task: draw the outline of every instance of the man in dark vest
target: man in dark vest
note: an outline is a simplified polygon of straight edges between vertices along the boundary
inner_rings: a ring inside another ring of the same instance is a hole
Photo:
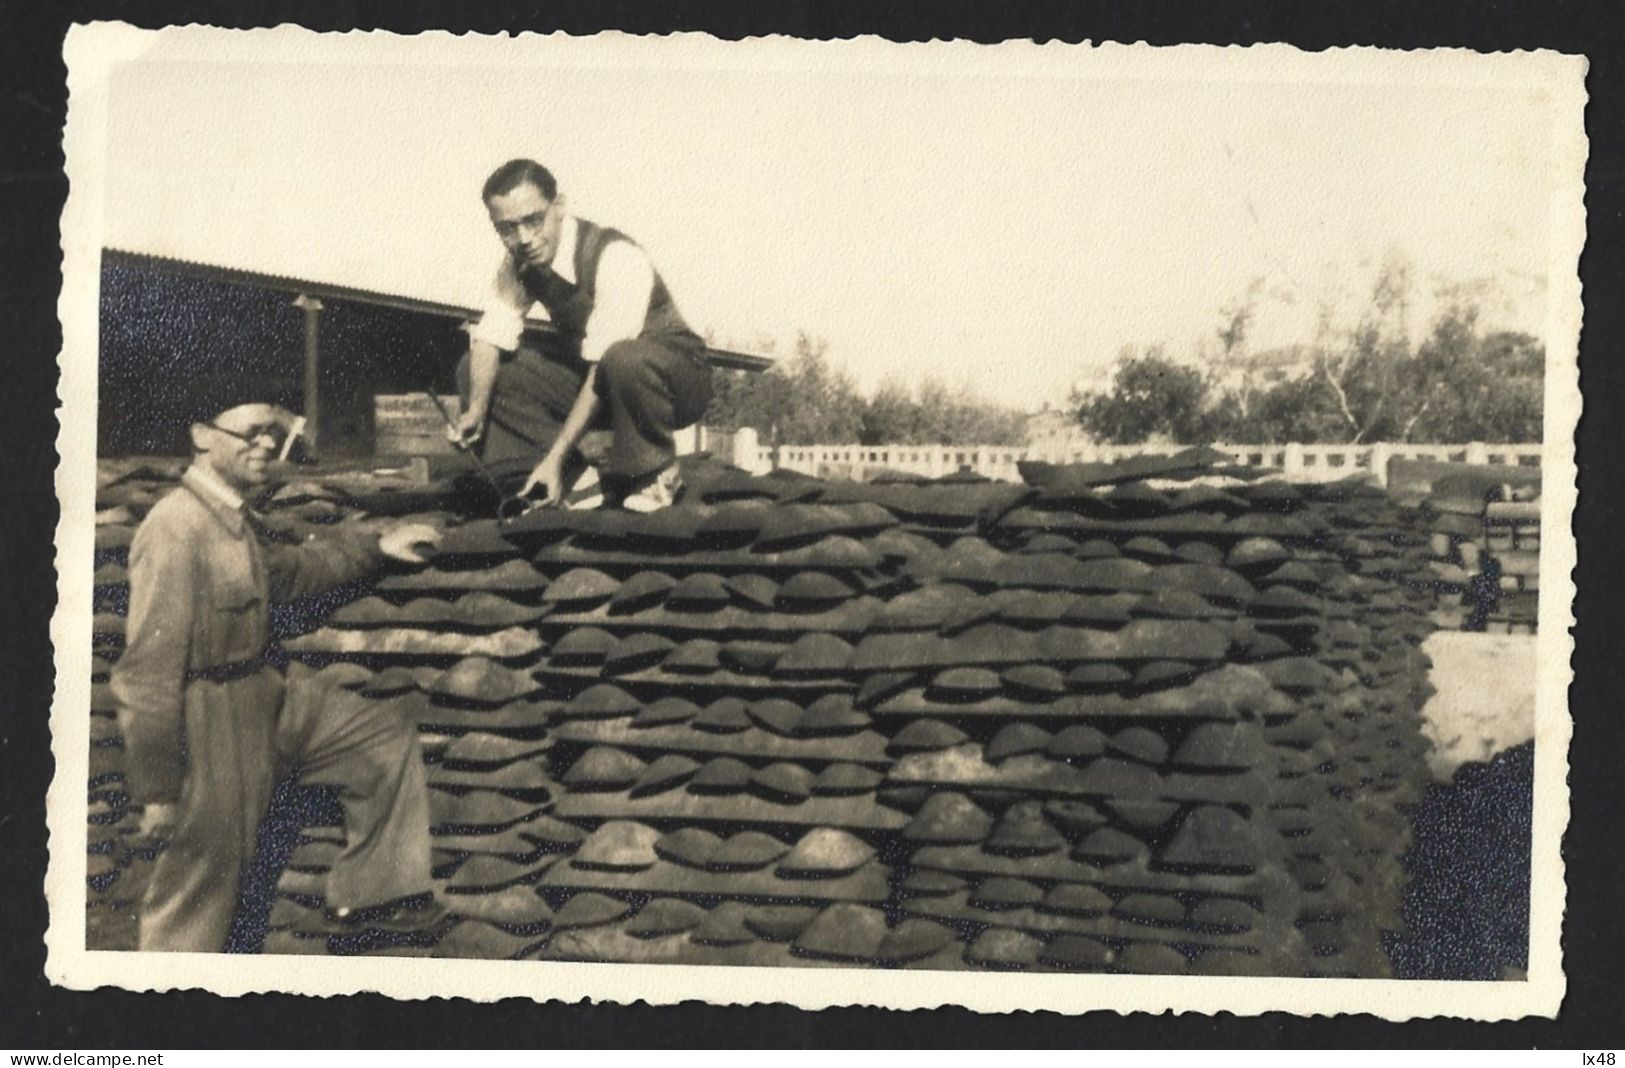
[[[452,437],[466,447],[478,446],[486,462],[541,456],[521,492],[560,505],[586,465],[579,448],[588,431],[608,429],[612,439],[599,465],[605,503],[645,512],[672,504],[680,492],[673,433],[700,420],[711,398],[711,384],[704,343],[685,323],[665,285],[642,249],[623,233],[571,216],[551,172],[532,160],[512,160],[494,171],[481,191],[491,220],[506,249],[479,322],[471,328],[469,352],[457,372],[465,408]],[[526,313],[539,302],[557,329],[554,349],[546,355],[520,345]]]

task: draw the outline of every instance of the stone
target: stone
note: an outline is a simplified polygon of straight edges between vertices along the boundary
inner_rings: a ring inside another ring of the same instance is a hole
[[[692,638],[681,643],[666,657],[661,667],[667,672],[683,674],[705,675],[722,669],[721,654],[722,645],[715,640],[703,638]]]
[[[1096,806],[1086,801],[1066,799],[1045,801],[1043,808],[1045,815],[1070,840],[1080,839],[1107,824],[1108,819]]]
[[[883,671],[867,675],[860,684],[853,702],[860,708],[873,708],[878,704],[906,690],[915,683],[916,677],[913,672],[901,671]]]
[[[551,926],[553,912],[528,886],[516,885],[490,893],[458,895],[453,910],[460,916],[511,931],[540,933]]]
[[[656,840],[653,845],[654,852],[661,858],[683,866],[698,869],[707,868],[723,841],[719,836],[703,828],[684,827],[668,833]]]
[[[515,828],[519,837],[547,850],[556,851],[573,847],[585,840],[586,834],[582,829],[544,814],[535,816]]]
[[[1107,756],[1094,760],[1084,770],[1079,787],[1084,793],[1117,801],[1157,799],[1161,794],[1162,777],[1147,766]]]
[[[747,707],[748,714],[751,720],[770,732],[786,737],[794,737],[804,714],[802,708],[791,701],[781,698],[767,698],[750,702]]]
[[[825,908],[794,941],[794,950],[800,954],[827,959],[871,963],[880,959],[880,949],[887,933],[886,917],[880,910],[849,903],[838,903]]]
[[[700,770],[699,762],[680,753],[662,753],[644,769],[630,789],[633,798],[648,797],[681,787]]]
[[[1180,806],[1177,802],[1151,799],[1107,799],[1104,803],[1106,808],[1118,822],[1136,832],[1143,833],[1155,831],[1167,824],[1179,811]]]
[[[546,744],[528,740],[514,739],[484,732],[474,731],[459,737],[448,746],[442,756],[442,762],[448,766],[471,768],[496,768],[539,755],[547,749]]]
[[[688,789],[691,793],[721,795],[737,793],[745,789],[751,779],[752,771],[749,765],[733,757],[716,757],[704,765],[689,781]]]
[[[611,674],[626,674],[646,669],[662,662],[675,647],[675,643],[665,636],[651,633],[634,633],[621,638],[603,659],[602,671]]]
[[[1250,724],[1202,723],[1193,728],[1176,750],[1171,762],[1174,766],[1202,771],[1244,771],[1258,766],[1265,758],[1266,750],[1263,738],[1257,727]]]
[[[597,627],[586,626],[574,628],[565,634],[554,644],[549,652],[549,663],[558,666],[568,666],[600,664],[617,643],[617,639],[607,631]]]
[[[1192,541],[1184,541],[1174,549],[1174,556],[1180,560],[1201,565],[1217,565],[1222,563],[1225,557],[1225,552],[1212,542]]]
[[[1147,535],[1139,535],[1128,540],[1122,547],[1122,555],[1155,564],[1175,559],[1170,547],[1163,540]]]
[[[985,851],[1008,856],[1026,856],[1047,854],[1063,848],[1066,843],[1064,837],[1045,819],[1040,801],[1027,800],[1011,805],[1005,812],[984,844]]]
[[[808,927],[818,914],[819,909],[807,906],[785,905],[758,905],[750,908],[744,918],[744,926],[758,937],[767,941],[781,943],[792,942]]]
[[[849,832],[833,828],[817,828],[804,834],[780,863],[776,871],[782,879],[817,879],[834,878],[848,875],[872,860],[876,854],[873,848]]]
[[[432,697],[488,706],[500,705],[527,697],[540,691],[541,687],[528,672],[507,668],[485,657],[474,656],[463,659],[436,679],[428,689]]]
[[[543,602],[569,605],[572,610],[584,610],[591,605],[608,600],[620,587],[620,583],[606,574],[593,568],[572,568],[549,583],[541,595]]]
[[[639,779],[646,767],[643,761],[622,750],[606,746],[594,746],[585,752],[562,777],[561,781],[570,788],[590,790],[618,790],[627,788]]]
[[[1035,936],[1015,929],[994,927],[983,931],[966,951],[965,960],[986,967],[1003,968],[1020,968],[1036,965],[1044,944]]]
[[[1119,900],[1111,911],[1113,915],[1131,922],[1167,926],[1182,924],[1186,914],[1185,906],[1176,898],[1167,895],[1144,893],[1132,893]]]
[[[683,578],[667,593],[664,604],[667,609],[675,612],[698,613],[714,612],[727,606],[733,598],[721,575],[711,572],[693,572]]]
[[[691,726],[696,730],[712,734],[732,734],[747,730],[752,726],[747,704],[741,698],[729,696],[721,698],[709,705],[692,721]]]
[[[1052,887],[1044,896],[1038,907],[1042,911],[1066,916],[1087,917],[1100,915],[1110,911],[1113,904],[1112,899],[1096,887],[1088,884],[1062,882]]]
[[[1107,752],[1149,765],[1161,765],[1167,760],[1168,744],[1160,734],[1143,727],[1128,727],[1111,736],[1106,745]]]
[[[817,796],[854,796],[873,792],[883,782],[883,776],[877,771],[851,763],[836,763],[825,768],[811,783],[811,793]]]
[[[753,573],[740,573],[731,576],[724,580],[724,585],[733,596],[736,602],[750,609],[763,610],[772,610],[776,604],[779,592],[779,584],[767,576]]]
[[[975,908],[986,910],[1007,910],[1034,906],[1042,900],[1044,893],[1038,886],[1021,879],[1003,876],[998,876],[982,880],[972,893],[969,902]]]
[[[672,577],[660,571],[640,570],[621,583],[609,599],[608,610],[611,615],[623,615],[637,612],[660,605],[677,583]]]
[[[815,678],[841,674],[849,667],[853,657],[853,646],[832,634],[815,632],[804,634],[793,642],[775,662],[771,673],[777,678]]]
[[[936,675],[928,688],[928,698],[952,702],[962,702],[975,701],[998,694],[1004,688],[1000,676],[992,670],[976,667],[959,667],[947,669]]]
[[[517,800],[493,791],[481,790],[454,792],[432,788],[429,792],[431,828],[440,828],[446,830],[483,828],[498,829],[515,824],[533,814],[539,806],[535,803]]]
[[[693,702],[678,696],[670,695],[659,699],[640,710],[634,717],[630,725],[633,729],[647,729],[687,722],[701,714],[701,708]]]
[[[1116,961],[1116,951],[1100,940],[1081,934],[1061,934],[1046,944],[1040,955],[1041,963],[1066,970],[1101,970],[1109,967]]]
[[[1200,673],[1200,669],[1195,665],[1180,661],[1164,660],[1154,660],[1143,664],[1136,670],[1133,681],[1128,690],[1133,695],[1144,694],[1188,684]]]
[[[911,898],[936,898],[950,896],[965,889],[967,884],[964,879],[950,873],[928,869],[915,869],[909,873],[901,885],[905,896]]]
[[[1210,805],[1196,808],[1187,815],[1173,838],[1158,857],[1159,865],[1184,869],[1226,872],[1251,872],[1261,861],[1259,833],[1254,825],[1232,809]]]
[[[778,762],[752,772],[749,786],[752,791],[767,800],[779,804],[798,804],[809,797],[814,776],[812,772],[798,765],[785,762]]]
[[[1067,692],[1066,680],[1060,671],[1046,664],[1023,664],[1006,669],[1002,674],[1002,680],[1005,688],[1018,698],[1039,701],[1053,700]]]
[[[775,863],[789,852],[790,847],[767,834],[755,831],[743,831],[733,835],[720,844],[713,853],[707,867],[715,871],[751,871],[763,869]]]
[[[1125,947],[1119,954],[1115,963],[1118,970],[1136,974],[1175,974],[1185,972],[1187,964],[1186,958],[1174,948],[1165,944],[1148,942],[1134,942]]]
[[[779,658],[788,649],[785,644],[773,642],[745,640],[725,642],[718,651],[718,660],[724,668],[744,675],[765,675],[771,671]]]
[[[893,737],[887,748],[887,752],[895,756],[919,752],[933,752],[951,748],[966,741],[969,737],[962,731],[939,720],[919,719],[910,722]]]
[[[1104,866],[1110,866],[1148,857],[1149,850],[1145,843],[1111,827],[1102,827],[1087,835],[1074,850],[1074,857]]]
[[[744,923],[750,907],[739,901],[724,901],[709,912],[690,932],[690,939],[697,944],[715,946],[735,946],[748,944],[757,940],[756,936]]]
[[[1250,930],[1262,918],[1259,913],[1243,901],[1235,898],[1212,897],[1199,902],[1191,909],[1188,920],[1190,925],[1195,928],[1231,933],[1240,933]]]
[[[1068,672],[1065,678],[1068,688],[1074,692],[1089,694],[1116,692],[1132,682],[1133,677],[1130,672],[1115,664],[1095,662],[1079,664]]]
[[[611,719],[632,715],[642,709],[642,703],[622,689],[612,684],[600,683],[590,687],[571,700],[564,709],[565,716],[570,718],[591,719]]]
[[[826,572],[818,571],[803,571],[790,576],[779,588],[775,603],[777,607],[791,611],[808,611],[830,607],[852,597],[855,591],[846,582]]]
[[[1053,740],[1053,736],[1048,732],[1034,725],[1022,722],[1010,724],[1000,729],[986,746],[985,758],[989,763],[996,764],[1012,757],[1045,752]]]
[[[887,931],[876,951],[876,959],[889,963],[899,963],[920,960],[939,952],[957,943],[958,937],[955,931],[941,923],[919,917],[908,917],[896,927]]]
[[[856,733],[870,726],[871,721],[869,716],[855,709],[853,698],[845,694],[826,694],[809,705],[795,727],[796,733],[802,737],[838,737]]]
[[[1247,537],[1236,543],[1227,554],[1225,561],[1227,567],[1250,574],[1265,573],[1292,558],[1291,552],[1274,539],[1265,537]]]
[[[626,933],[639,939],[656,939],[686,932],[694,928],[706,918],[708,911],[696,904],[680,899],[663,897],[651,900],[632,917],[625,926]]]
[[[934,793],[904,828],[902,835],[906,841],[921,845],[960,845],[981,843],[992,831],[992,818],[962,794],[955,792]]]
[[[595,892],[573,894],[554,914],[553,926],[559,930],[599,926],[615,922],[627,916],[631,911],[631,907],[627,902]]]
[[[1085,760],[1102,755],[1106,751],[1107,738],[1101,731],[1083,724],[1076,724],[1055,733],[1046,750],[1048,756],[1058,760],[1073,761]]]

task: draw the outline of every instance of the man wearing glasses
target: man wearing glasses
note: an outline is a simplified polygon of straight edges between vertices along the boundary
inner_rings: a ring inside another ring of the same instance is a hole
[[[679,493],[673,432],[698,422],[712,398],[704,342],[686,325],[665,285],[641,248],[620,232],[570,215],[552,173],[533,160],[512,160],[491,173],[482,192],[489,217],[506,250],[479,322],[471,329],[469,352],[457,372],[466,407],[451,437],[464,448],[479,445],[487,461],[540,456],[521,494],[545,494],[545,503],[560,504],[585,465],[578,449],[589,430],[609,429],[612,438],[600,469],[606,503],[647,512],[673,503]],[[558,351],[547,358],[520,344],[526,312],[541,303],[558,331]]]
[[[154,505],[134,536],[129,559],[130,595],[126,647],[111,674],[127,756],[127,789],[142,811],[141,833],[165,842],[140,907],[139,946],[144,950],[219,952],[226,944],[239,892],[279,771],[302,769],[302,781],[339,787],[348,837],[327,878],[326,897],[334,929],[423,933],[447,922],[431,893],[426,784],[414,728],[387,704],[368,701],[348,691],[289,680],[267,660],[270,602],[319,593],[370,573],[388,558],[418,565],[439,534],[426,524],[401,524],[379,536],[340,531],[296,546],[259,538],[260,523],[244,499],[263,486],[294,419],[280,407],[242,404],[190,429],[194,457],[178,488]]]

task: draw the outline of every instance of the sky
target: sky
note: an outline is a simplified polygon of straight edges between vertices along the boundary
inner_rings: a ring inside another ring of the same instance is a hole
[[[1183,353],[1214,333],[1221,308],[1263,277],[1253,347],[1311,340],[1321,303],[1347,308],[1385,256],[1409,259],[1421,284],[1420,318],[1434,280],[1490,279],[1489,324],[1541,333],[1545,321],[1554,173],[1548,148],[1556,110],[1534,83],[1459,54],[1450,64],[1420,64],[1392,54],[1369,71],[1294,52],[1266,62],[1221,48],[1131,56],[1128,49],[1049,48],[641,39],[291,38],[217,31],[156,40],[116,65],[108,85],[104,230],[108,246],[475,306],[503,253],[477,195],[485,174],[506,158],[533,156],[554,171],[574,213],[625,230],[647,249],[692,326],[733,347],[788,346],[799,330],[821,338],[863,389],[931,375],[1025,410],[1062,402],[1073,384],[1098,382],[1124,344],[1162,342]]]

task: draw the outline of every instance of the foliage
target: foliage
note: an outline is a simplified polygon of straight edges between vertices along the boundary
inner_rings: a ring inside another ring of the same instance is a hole
[[[1480,331],[1476,296],[1466,287],[1455,291],[1420,342],[1413,342],[1408,328],[1413,288],[1410,267],[1392,259],[1379,272],[1352,326],[1333,328],[1331,310],[1322,308],[1320,336],[1307,348],[1298,373],[1261,385],[1249,365],[1246,343],[1257,282],[1245,299],[1223,309],[1218,352],[1209,352],[1206,368],[1176,362],[1157,347],[1122,352],[1111,388],[1104,393],[1073,395],[1072,404],[1081,427],[1104,442],[1132,443],[1155,439],[1184,443],[1356,443],[1382,441],[1529,442],[1541,437],[1544,348],[1536,338],[1520,333]]]
[[[794,354],[763,373],[713,370],[713,398],[707,413],[707,424],[722,430],[754,427],[765,441],[777,440],[783,444],[845,443],[886,444],[1013,444],[1024,439],[1023,415],[976,399],[967,389],[954,390],[932,379],[913,389],[894,379],[882,384],[871,399],[862,398],[849,375],[829,364],[826,342],[803,334],[798,337]]]

